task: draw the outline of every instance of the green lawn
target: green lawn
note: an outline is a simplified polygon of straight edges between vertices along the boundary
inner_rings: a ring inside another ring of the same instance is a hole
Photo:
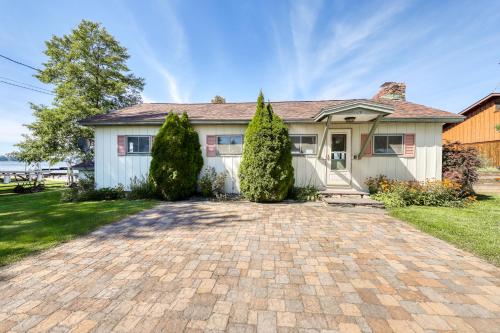
[[[0,196],[2,195],[9,194],[13,193],[13,190],[18,184],[18,182],[12,182],[8,184],[6,184],[0,183]],[[50,180],[45,180],[45,184],[47,189],[53,189],[60,188],[64,187],[66,181],[62,180],[52,180],[48,179]],[[19,184],[23,185],[24,184],[28,184],[28,182],[19,182]]]
[[[0,266],[17,260],[27,255],[43,250],[87,233],[105,224],[119,220],[126,216],[154,206],[156,202],[144,200],[130,201],[124,200],[92,202],[66,203],[60,202],[61,190],[61,183],[47,182],[50,188],[44,192],[23,195],[8,193],[8,186],[0,184]]]
[[[448,242],[460,248],[473,253],[500,267],[500,196],[488,196],[482,195],[478,197],[478,202],[465,208],[430,207],[414,206],[403,208],[390,209],[390,214],[395,217],[410,223],[419,229],[423,231]]]

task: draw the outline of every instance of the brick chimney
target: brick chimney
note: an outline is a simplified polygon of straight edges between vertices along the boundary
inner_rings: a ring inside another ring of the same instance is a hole
[[[405,94],[406,88],[406,84],[401,82],[384,82],[386,83],[382,84],[378,92],[373,98],[374,99],[383,99],[402,100],[406,100]]]

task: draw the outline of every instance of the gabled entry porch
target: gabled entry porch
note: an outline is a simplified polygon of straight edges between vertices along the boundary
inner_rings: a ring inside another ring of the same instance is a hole
[[[371,142],[372,137],[378,125],[383,118],[393,112],[393,108],[385,104],[368,101],[362,101],[350,102],[323,109],[315,116],[315,121],[324,124],[323,134],[320,140],[320,145],[317,154],[317,158],[325,160],[325,176],[327,191],[338,191],[341,195],[348,190],[359,192],[353,190],[351,185],[352,179],[353,160],[361,160],[369,142]],[[370,125],[370,131],[366,134],[362,135],[362,140],[359,146],[353,146],[352,129],[357,124],[366,127],[366,123]]]

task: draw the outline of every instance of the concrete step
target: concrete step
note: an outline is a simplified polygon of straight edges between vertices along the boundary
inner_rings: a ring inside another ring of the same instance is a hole
[[[368,192],[358,191],[351,188],[328,188],[324,190],[319,192],[320,197],[331,198],[365,198],[369,197],[369,193]]]
[[[353,207],[365,207],[384,208],[384,204],[382,202],[376,201],[367,197],[363,198],[354,198],[342,197],[338,198],[328,197],[322,197],[323,202],[324,202],[330,206]]]

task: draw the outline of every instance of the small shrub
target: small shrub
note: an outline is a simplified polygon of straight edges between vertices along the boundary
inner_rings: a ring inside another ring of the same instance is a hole
[[[202,172],[199,182],[199,186],[201,195],[205,197],[214,197],[221,198],[225,193],[224,189],[225,187],[225,183],[227,172],[217,173],[214,167],[205,167]]]
[[[143,176],[143,177],[139,178],[135,176],[130,180],[130,190],[127,194],[127,198],[131,200],[146,199],[152,199],[156,197],[155,188],[151,181]]]
[[[13,192],[19,194],[27,194],[32,193],[41,192],[45,190],[45,185],[42,183],[38,183],[40,184],[32,185],[31,184],[23,185],[19,184],[14,187]]]
[[[224,170],[224,172],[218,173],[215,178],[212,185],[212,189],[215,196],[218,198],[225,196],[225,183],[227,176],[227,174]]]
[[[94,186],[93,179],[81,179],[74,185],[62,192],[61,201],[66,202],[94,201],[109,200],[115,200],[125,198],[125,191],[123,185],[119,184],[116,188],[107,188],[95,189]]]
[[[213,183],[214,182],[217,175],[214,167],[205,167],[202,172],[199,180],[199,184],[200,192],[203,197],[212,197],[214,196],[212,187]]]
[[[481,161],[479,152],[476,147],[462,145],[458,142],[448,142],[443,144],[442,161],[442,165],[443,179],[448,179],[460,185],[463,196],[473,193],[473,185],[478,179],[477,169],[481,166]]]
[[[299,187],[293,187],[289,194],[289,199],[291,199],[299,201],[316,201],[319,197],[319,192],[318,190],[315,186],[311,185],[307,185],[309,186]]]
[[[370,195],[381,191],[381,187],[383,183],[388,183],[389,179],[384,175],[379,175],[375,177],[369,177],[365,182],[365,183],[368,187]]]

